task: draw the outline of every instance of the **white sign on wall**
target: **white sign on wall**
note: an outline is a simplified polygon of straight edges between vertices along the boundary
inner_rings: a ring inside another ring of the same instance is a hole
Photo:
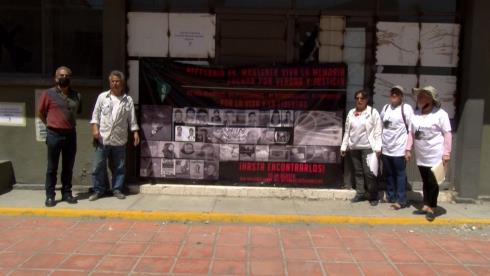
[[[169,13],[169,28],[170,32],[169,45],[169,49],[170,57],[195,58],[214,58],[215,54],[215,25],[216,20],[215,15],[205,14],[197,14]]]
[[[142,57],[168,57],[168,13],[156,13],[134,12],[128,12],[128,21],[127,32],[128,36],[127,49],[129,56]]]
[[[0,126],[21,126],[25,127],[26,126],[25,103],[0,102]]]
[[[130,57],[164,57],[187,58],[215,58],[215,37],[216,19],[215,15],[208,14],[184,13],[157,13],[135,12],[128,12],[128,24],[127,28],[128,38],[127,50]]]

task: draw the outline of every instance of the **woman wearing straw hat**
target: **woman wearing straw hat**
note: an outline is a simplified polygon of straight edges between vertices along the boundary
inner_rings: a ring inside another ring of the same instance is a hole
[[[452,138],[451,131],[451,127],[448,114],[441,107],[437,91],[433,86],[427,86],[422,88],[414,88],[413,91],[417,99],[417,107],[409,129],[409,136],[406,149],[406,157],[407,161],[411,159],[411,148],[413,143],[415,150],[417,162],[423,183],[423,201],[424,205],[422,209],[414,211],[414,214],[425,214],[427,220],[432,222],[435,218],[435,210],[437,206],[437,200],[439,192],[439,187],[436,178],[430,169],[442,161],[446,168],[450,158]]]

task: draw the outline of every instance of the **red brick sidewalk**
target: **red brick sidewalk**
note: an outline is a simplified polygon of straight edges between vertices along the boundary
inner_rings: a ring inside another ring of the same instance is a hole
[[[466,237],[428,233],[416,233],[389,227],[379,228],[371,227],[282,225],[269,226],[221,224],[164,224],[157,222],[139,222],[122,220],[70,219],[0,217],[0,274],[9,275],[228,275],[415,275],[490,275],[490,240],[476,236]]]

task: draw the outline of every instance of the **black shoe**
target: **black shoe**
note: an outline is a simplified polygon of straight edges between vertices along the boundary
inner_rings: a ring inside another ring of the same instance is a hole
[[[378,205],[378,200],[370,200],[369,203],[372,207],[373,205],[373,207]]]
[[[102,197],[102,195],[96,192],[91,195],[90,196],[88,199],[90,201],[94,201]]]
[[[427,211],[426,211],[422,209],[418,209],[412,212],[414,215],[423,215],[427,214]]]
[[[70,194],[66,194],[68,195],[62,196],[62,201],[65,201],[70,204],[76,204],[78,202],[77,199]]]
[[[123,199],[125,199],[125,195],[121,192],[118,190],[117,190],[113,191],[114,198],[115,197],[122,200]]]
[[[363,196],[357,195],[355,197],[351,199],[351,202],[353,203],[362,202],[360,201],[364,201],[367,199]]]
[[[435,217],[435,213],[433,212],[427,212],[425,216],[426,220],[430,222],[434,221]]]
[[[56,205],[56,201],[55,201],[54,197],[48,197],[47,199],[46,197],[45,206],[48,207],[54,207]]]

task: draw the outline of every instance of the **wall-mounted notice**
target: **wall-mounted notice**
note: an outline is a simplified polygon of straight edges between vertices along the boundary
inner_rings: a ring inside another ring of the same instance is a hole
[[[0,126],[21,126],[25,127],[26,125],[25,103],[0,102]]]
[[[215,54],[215,23],[216,19],[214,15],[206,14],[192,14],[170,13],[169,16],[169,29],[170,31],[169,46],[170,57],[195,58],[214,58]]]

